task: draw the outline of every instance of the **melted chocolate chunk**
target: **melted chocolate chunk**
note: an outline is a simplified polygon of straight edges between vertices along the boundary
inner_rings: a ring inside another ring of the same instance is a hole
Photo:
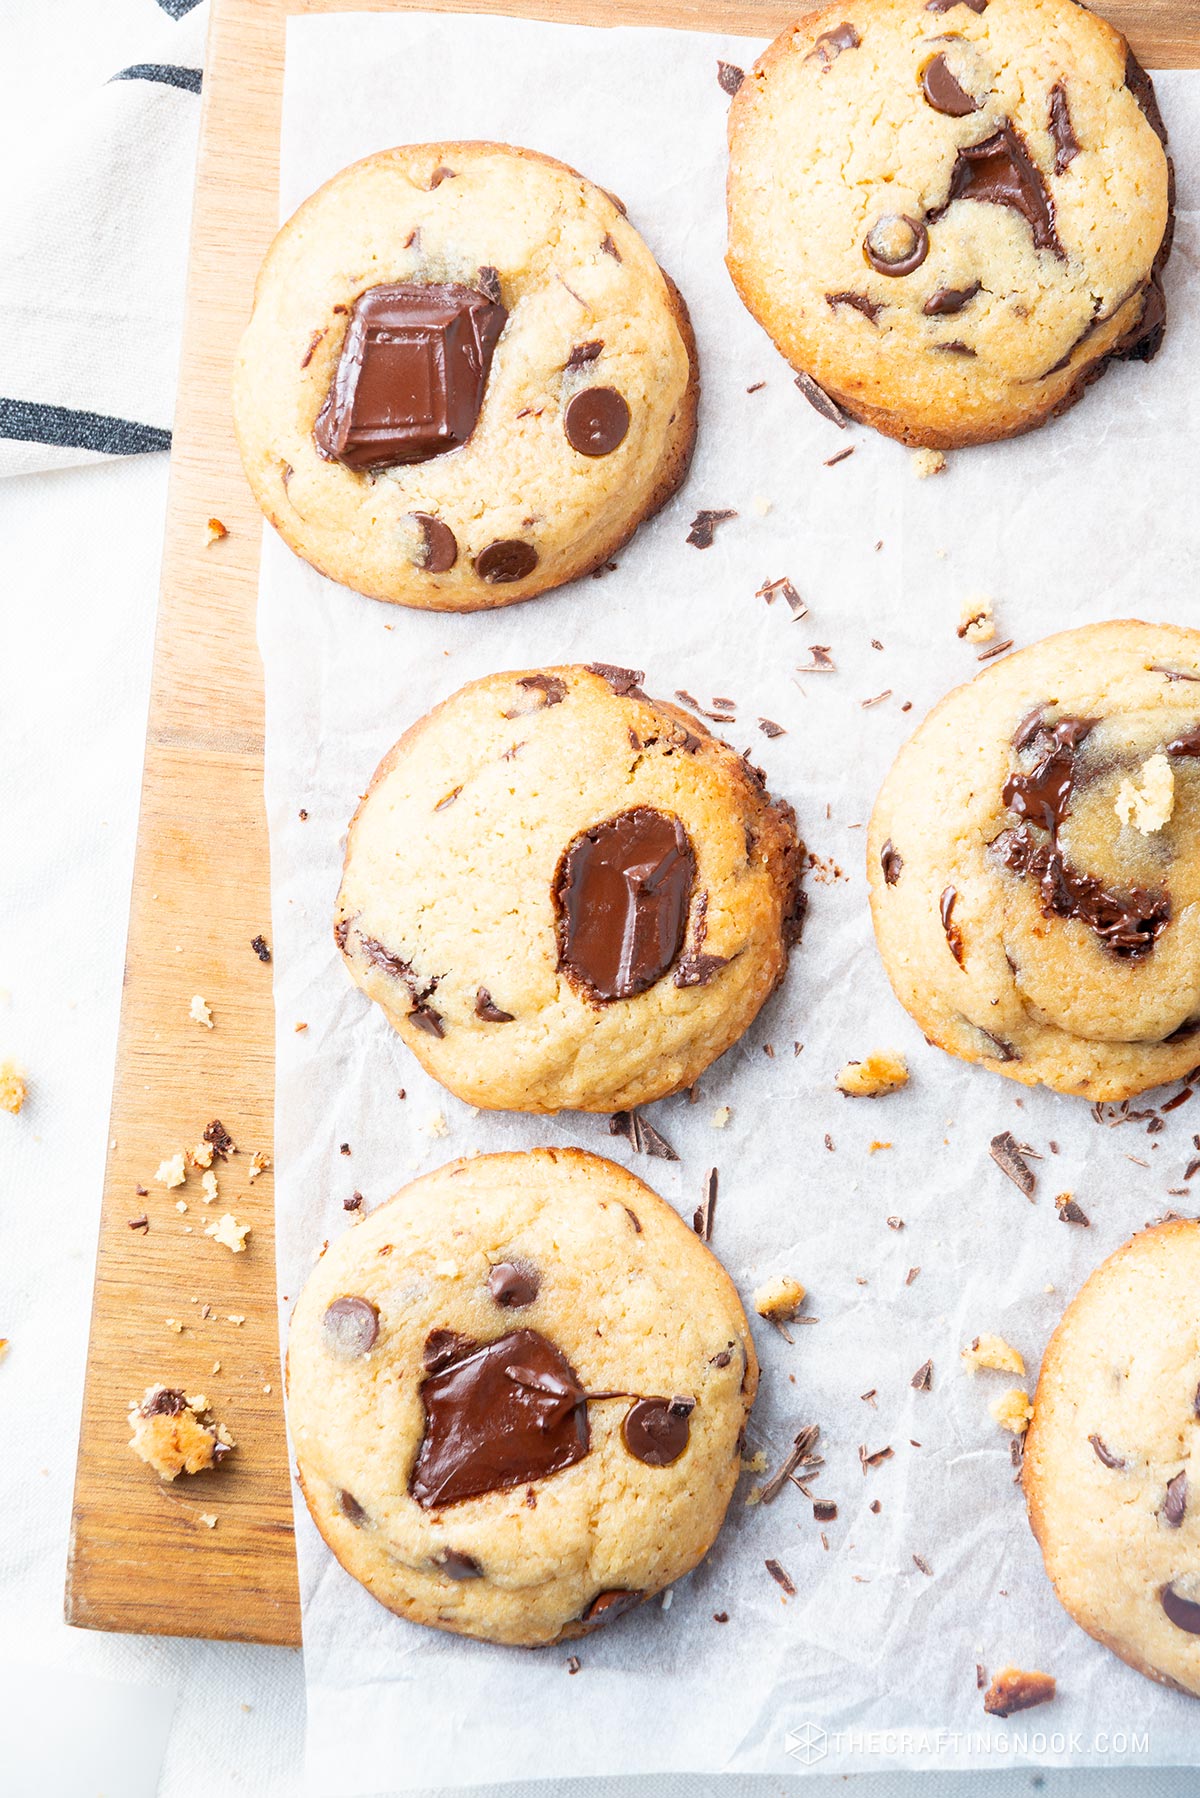
[[[964,945],[961,930],[952,920],[954,908],[958,897],[955,887],[949,886],[942,891],[939,903],[940,918],[947,943],[954,958],[960,967],[964,967]]]
[[[426,1510],[545,1478],[580,1461],[587,1454],[590,1440],[585,1395],[569,1362],[553,1344],[532,1329],[517,1330],[427,1376],[420,1388],[425,1414],[425,1430],[410,1482],[410,1493]]]
[[[592,458],[599,458],[609,455],[619,447],[628,432],[631,411],[623,396],[614,388],[599,386],[584,389],[573,396],[565,410],[563,424],[564,432],[571,447],[579,453]]]
[[[1170,1528],[1179,1528],[1182,1524],[1187,1510],[1188,1490],[1188,1476],[1185,1468],[1167,1483],[1164,1502],[1161,1513],[1164,1521]]]
[[[925,10],[941,14],[948,12],[955,6],[959,4],[965,4],[969,9],[977,14],[982,14],[986,8],[989,0],[926,0]]]
[[[637,1401],[625,1416],[622,1425],[622,1437],[626,1447],[635,1458],[652,1467],[666,1467],[679,1459],[688,1446],[690,1431],[690,1416],[695,1407],[695,1400],[679,1396],[671,1398],[644,1398]]]
[[[410,514],[413,521],[420,529],[422,541],[420,546],[418,564],[424,571],[432,573],[445,573],[454,566],[458,555],[458,545],[453,531],[438,516],[422,513]]]
[[[731,97],[737,93],[745,78],[745,72],[741,67],[718,59],[718,82],[723,91]]]
[[[563,855],[554,881],[560,968],[602,1003],[633,997],[650,988],[672,965],[682,949],[695,870],[694,852],[681,822],[643,806],[618,815],[579,835]]]
[[[453,284],[397,284],[370,288],[355,301],[331,387],[313,429],[317,448],[324,457],[358,471],[424,461],[466,443],[480,412],[493,353],[507,318],[506,308],[473,289]]]
[[[814,47],[805,60],[818,60],[824,73],[843,51],[859,47],[861,40],[855,27],[848,22],[843,22],[828,32],[821,35],[815,41]]]
[[[435,1557],[435,1564],[453,1581],[469,1581],[484,1577],[482,1567],[474,1557],[448,1547]]]
[[[880,853],[880,864],[887,886],[896,886],[903,867],[903,860],[890,838],[885,841]]]
[[[514,1020],[514,1015],[502,1010],[495,1005],[487,988],[481,986],[477,991],[474,1008],[475,1015],[483,1021],[495,1024],[503,1024]]]
[[[347,1490],[343,1489],[338,1492],[337,1499],[338,1508],[344,1518],[356,1527],[363,1527],[367,1521],[367,1514],[365,1510],[353,1495]]]
[[[875,222],[864,241],[864,255],[871,267],[880,273],[892,277],[905,277],[922,265],[928,254],[929,244],[928,232],[924,224],[905,215],[885,214]]]
[[[1123,1470],[1127,1464],[1123,1458],[1114,1454],[1105,1444],[1098,1434],[1094,1433],[1089,1435],[1088,1440],[1098,1458],[1105,1467],[1115,1470]]]
[[[1171,919],[1170,897],[1135,887],[1124,895],[1107,891],[1097,879],[1074,870],[1054,843],[1037,844],[1027,825],[1004,833],[991,845],[1005,867],[1011,871],[1036,881],[1040,887],[1043,915],[1080,920],[1100,938],[1101,945],[1119,956],[1133,958],[1148,953]]]
[[[692,942],[680,960],[674,975],[674,984],[680,988],[705,985],[723,968],[729,964],[730,957],[703,953],[703,945],[707,938],[707,921],[708,893],[702,892],[696,902]]]
[[[426,1338],[422,1352],[422,1364],[426,1372],[433,1373],[474,1352],[478,1345],[475,1340],[452,1330],[443,1328],[431,1331]]]
[[[1056,147],[1055,164],[1055,175],[1062,175],[1080,152],[1081,147],[1074,134],[1065,87],[1060,82],[1050,92],[1048,129]]]
[[[378,1334],[379,1320],[378,1310],[370,1301],[356,1296],[345,1296],[334,1300],[326,1309],[322,1322],[327,1347],[338,1359],[351,1360],[367,1353],[375,1343]]]
[[[580,1621],[590,1629],[606,1624],[641,1603],[645,1594],[638,1591],[615,1589],[601,1593],[591,1601],[585,1610]]]
[[[867,296],[848,291],[833,293],[826,293],[825,298],[828,305],[834,309],[844,306],[857,310],[872,322],[876,322],[879,314],[883,308],[881,304],[871,300]]]
[[[486,547],[475,559],[475,571],[488,584],[506,584],[527,578],[537,566],[538,554],[534,546],[522,540],[509,539],[496,541]]]
[[[977,282],[967,289],[955,289],[945,288],[937,290],[924,304],[923,313],[928,317],[958,314],[981,290],[981,283]]]
[[[1011,774],[1002,791],[1003,803],[1020,816],[1055,834],[1068,812],[1075,781],[1075,756],[1098,720],[1081,718],[1062,718],[1052,725],[1046,725],[1040,709],[1022,722],[1014,736],[1014,747],[1021,751],[1044,739],[1048,750],[1031,772]]]
[[[1163,145],[1167,146],[1168,136],[1151,79],[1132,51],[1127,47],[1124,81],[1126,86],[1132,94],[1141,110]]]
[[[1040,174],[1025,145],[1010,123],[1006,123],[996,134],[979,144],[960,149],[953,169],[948,196],[944,205],[928,215],[931,222],[940,218],[957,199],[1008,206],[1021,214],[1029,223],[1035,247],[1064,256],[1055,231],[1053,205]]]
[[[1190,758],[1200,757],[1200,723],[1189,731],[1166,745],[1165,753],[1170,756]]]
[[[921,78],[921,89],[926,102],[936,111],[946,116],[960,118],[979,110],[979,103],[960,84],[951,71],[944,54],[939,53],[928,64]]]
[[[1176,1627],[1192,1635],[1200,1635],[1200,1603],[1183,1597],[1177,1592],[1172,1584],[1167,1584],[1161,1590],[1159,1595],[1161,1607],[1168,1618]]]
[[[540,1276],[535,1268],[527,1262],[503,1262],[493,1266],[489,1274],[487,1284],[490,1295],[497,1305],[506,1309],[525,1308],[534,1302],[540,1289]]]

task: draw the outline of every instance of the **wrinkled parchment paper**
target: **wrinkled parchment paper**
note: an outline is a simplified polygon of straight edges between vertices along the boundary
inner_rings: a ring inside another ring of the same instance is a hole
[[[297,1502],[313,1788],[322,1792],[666,1770],[768,1772],[1056,1762],[1196,1763],[1197,1708],[1131,1672],[1077,1630],[1051,1596],[989,1401],[1009,1380],[961,1373],[959,1349],[981,1330],[1000,1332],[1036,1364],[1063,1305],[1102,1256],[1175,1199],[1200,1121],[1200,1096],[1148,1136],[1143,1123],[1101,1129],[1083,1103],[1023,1089],[930,1049],[892,998],[871,941],[863,866],[864,822],[893,753],[944,690],[978,672],[977,651],[954,634],[966,596],[993,597],[1000,635],[1022,646],[1055,629],[1120,615],[1200,623],[1196,586],[1200,307],[1195,172],[1200,165],[1200,76],[1169,74],[1159,84],[1181,179],[1167,346],[1154,365],[1115,368],[1066,419],[1020,442],[956,455],[940,478],[918,481],[908,451],[858,428],[840,432],[807,407],[778,354],[738,303],[722,264],[725,97],[716,60],[749,66],[761,45],[741,38],[413,14],[309,17],[290,21],[282,160],[282,216],[351,159],[398,142],[471,137],[520,143],[558,156],[617,193],[690,304],[704,369],[700,445],[686,490],[620,554],[618,571],[534,602],[475,617],[423,615],[365,600],[318,577],[267,533],[258,621],[269,695],[267,773],[276,943],[278,1252],[284,1321],[322,1242],[350,1226],[341,1202],[357,1188],[371,1208],[411,1178],[465,1152],[573,1143],[628,1163],[690,1219],[710,1165],[721,1170],[713,1245],[746,1295],[769,1274],[792,1272],[808,1286],[814,1323],[784,1337],[754,1318],[765,1375],[749,1445],[775,1466],[800,1425],[818,1423],[826,1463],[813,1490],[839,1507],[825,1527],[791,1486],[769,1507],[735,1502],[716,1550],[670,1597],[580,1644],[536,1653],[493,1648],[410,1626],[385,1612],[334,1563]],[[487,671],[598,659],[645,669],[649,692],[734,697],[738,722],[721,733],[764,765],[773,790],[793,800],[814,856],[809,924],[786,983],[742,1042],[703,1078],[699,1103],[668,1099],[647,1114],[680,1155],[677,1163],[638,1157],[596,1117],[477,1114],[429,1081],[340,967],[330,928],[347,820],[377,761],[405,727],[455,688]],[[1005,1722],[984,1717],[975,1664],[1045,1668],[1060,1680],[1056,1703]],[[846,1101],[832,1086],[841,1063],[880,1045],[904,1049],[914,1075],[907,1091],[878,1103]],[[1006,1128],[1042,1152],[1034,1205],[987,1158],[989,1138]],[[684,543],[700,507],[737,509],[708,551]],[[800,622],[755,589],[788,575],[810,608]],[[1073,1190],[1092,1226],[1064,1226],[1052,1199]],[[812,643],[828,646],[837,672],[802,677]],[[798,1589],[789,1601],[763,1565],[778,1560]],[[858,1449],[894,1454],[864,1474]],[[932,1357],[932,1391],[909,1384]],[[760,715],[787,728],[768,741]]]

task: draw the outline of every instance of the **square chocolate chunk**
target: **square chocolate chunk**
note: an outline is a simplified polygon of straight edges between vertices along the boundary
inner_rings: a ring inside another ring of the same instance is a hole
[[[476,290],[455,284],[395,284],[367,289],[354,304],[333,382],[313,430],[321,455],[358,471],[427,460],[466,443],[480,412],[492,355],[507,318],[506,308]]]

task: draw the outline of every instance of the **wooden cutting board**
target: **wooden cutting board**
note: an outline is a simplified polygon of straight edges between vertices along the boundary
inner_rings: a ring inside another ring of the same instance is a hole
[[[261,525],[236,454],[228,398],[235,346],[249,311],[255,274],[276,225],[285,16],[295,12],[399,9],[404,0],[213,0],[205,79],[187,303],[141,806],[66,1591],[67,1621],[98,1629],[298,1644],[300,1624],[277,1340],[271,1173],[248,1182],[251,1152],[271,1153],[273,1096],[272,974],[250,945],[269,930],[269,858],[263,803],[263,688],[254,628]],[[206,1396],[239,1445],[219,1471],[164,1485],[128,1451],[127,1404],[158,1380]],[[672,26],[771,36],[804,7],[768,0],[442,0],[441,10],[518,13],[562,22]],[[1147,67],[1200,66],[1200,7],[1187,0],[1105,0],[1098,8],[1120,25]],[[206,1207],[195,1171],[182,1189],[168,1191],[152,1177],[162,1160],[197,1143],[211,1119],[222,1121],[240,1151],[217,1167],[220,1197]],[[227,1209],[252,1228],[246,1253],[235,1255],[203,1235],[204,1224]],[[196,993],[212,1007],[212,1031],[188,1018]],[[219,519],[229,533],[210,544],[208,520]]]

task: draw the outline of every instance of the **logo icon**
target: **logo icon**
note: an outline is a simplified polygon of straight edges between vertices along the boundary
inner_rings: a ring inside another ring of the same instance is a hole
[[[824,1759],[828,1751],[827,1731],[822,1727],[811,1723],[805,1723],[797,1728],[788,1731],[786,1742],[787,1753],[806,1766],[811,1766]]]

